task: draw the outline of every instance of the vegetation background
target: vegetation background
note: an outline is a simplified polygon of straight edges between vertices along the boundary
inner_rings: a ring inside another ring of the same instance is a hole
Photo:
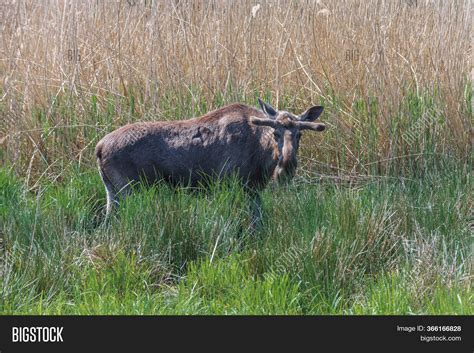
[[[470,1],[393,0],[363,1],[217,1],[199,2],[182,0],[62,1],[3,0],[0,6],[0,121],[0,171],[0,311],[4,313],[46,313],[65,314],[146,313],[325,314],[329,313],[404,314],[411,313],[472,314],[472,83],[472,5]],[[190,118],[235,101],[253,104],[261,96],[274,105],[298,113],[315,103],[326,106],[322,118],[328,128],[323,134],[307,134],[302,141],[299,172],[292,185],[284,187],[271,186],[265,193],[266,226],[254,237],[238,237],[240,224],[246,224],[248,211],[242,191],[234,181],[216,184],[208,194],[196,195],[163,186],[138,193],[125,202],[110,228],[101,225],[105,195],[93,157],[94,146],[103,135],[128,122]]]

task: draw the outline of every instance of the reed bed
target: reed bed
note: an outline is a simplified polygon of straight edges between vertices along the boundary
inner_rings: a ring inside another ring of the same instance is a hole
[[[330,127],[323,136],[305,138],[302,150],[302,172],[312,176],[355,176],[415,174],[444,158],[469,161],[472,133],[472,95],[470,82],[471,24],[469,1],[382,0],[378,1],[205,1],[92,1],[3,1],[0,15],[1,37],[1,126],[2,161],[13,165],[16,172],[33,182],[45,177],[54,180],[59,179],[64,169],[74,163],[91,166],[95,163],[92,151],[99,138],[119,125],[138,120],[182,119],[192,117],[234,101],[255,104],[257,95],[282,108],[299,112],[311,104],[325,104],[326,110],[322,118]]]

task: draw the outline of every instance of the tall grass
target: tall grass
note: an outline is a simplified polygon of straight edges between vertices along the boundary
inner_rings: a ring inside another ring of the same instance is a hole
[[[436,176],[436,186],[431,188],[419,181],[394,182],[390,180],[375,181],[356,189],[330,184],[320,186],[293,186],[266,191],[263,196],[266,217],[264,227],[250,238],[239,228],[249,222],[248,208],[240,186],[234,182],[215,185],[210,192],[197,194],[162,186],[133,194],[122,206],[109,227],[98,224],[99,203],[106,196],[95,171],[76,171],[70,175],[71,182],[61,185],[54,183],[47,184],[35,195],[26,191],[26,185],[4,169],[0,174],[0,207],[2,248],[0,286],[0,313],[74,313],[78,314],[107,313],[200,313],[277,314],[340,313],[397,314],[424,313],[450,314],[472,313],[470,215],[472,180],[465,172],[454,167]]]
[[[203,3],[191,1],[3,1],[1,13],[1,73],[2,161],[14,163],[17,173],[28,176],[28,184],[33,187],[38,179],[59,180],[65,168],[74,163],[93,165],[92,150],[99,138],[119,125],[137,120],[182,119],[199,115],[233,101],[241,101],[256,104],[256,96],[263,96],[279,107],[299,112],[311,104],[324,104],[327,112],[322,116],[330,128],[324,135],[305,139],[303,149],[307,177],[412,173],[433,165],[442,157],[469,159],[472,116],[469,56],[471,51],[469,1],[336,1],[212,1]]]

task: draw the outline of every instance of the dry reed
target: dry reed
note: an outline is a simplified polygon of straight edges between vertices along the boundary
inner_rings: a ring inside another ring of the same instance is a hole
[[[328,109],[323,119],[331,126],[325,138],[318,138],[320,158],[311,151],[303,153],[310,160],[317,158],[327,171],[370,174],[369,165],[376,164],[375,172],[383,174],[389,169],[387,162],[426,152],[427,140],[415,149],[395,133],[409,130],[416,116],[405,117],[418,108],[403,108],[406,102],[413,99],[422,106],[417,114],[424,114],[429,101],[438,117],[428,129],[434,135],[435,152],[465,156],[470,152],[471,117],[469,76],[471,69],[470,2],[466,0],[448,1],[397,0],[361,1],[204,1],[91,1],[2,1],[0,18],[1,36],[0,48],[2,143],[2,161],[13,163],[20,174],[55,177],[70,161],[94,164],[91,152],[98,138],[113,127],[133,120],[184,118],[235,100],[253,101],[257,95],[270,95],[273,104],[298,111],[313,103],[324,103]],[[110,119],[100,118],[107,113]]]

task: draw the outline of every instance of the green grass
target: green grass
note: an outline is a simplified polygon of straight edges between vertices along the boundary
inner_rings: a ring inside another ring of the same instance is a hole
[[[105,193],[96,169],[76,168],[63,177],[62,182],[44,183],[34,193],[26,189],[24,179],[17,178],[6,166],[0,172],[1,265],[0,288],[0,312],[4,314],[422,314],[473,314],[470,283],[472,234],[468,224],[472,202],[472,180],[468,169],[447,163],[443,168],[412,179],[376,178],[352,188],[331,183],[316,184],[296,183],[288,187],[270,186],[263,194],[265,216],[264,227],[251,237],[245,230],[248,225],[248,209],[245,195],[236,182],[216,184],[206,193],[173,190],[164,185],[135,193],[122,205],[109,227],[102,224]]]

